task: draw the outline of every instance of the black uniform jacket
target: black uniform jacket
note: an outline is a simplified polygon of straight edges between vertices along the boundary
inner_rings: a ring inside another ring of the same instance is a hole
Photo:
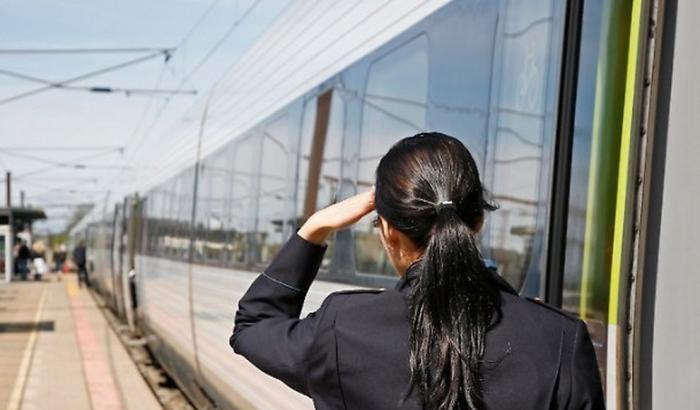
[[[337,292],[327,297],[320,308],[303,319],[299,317],[306,294],[317,273],[325,249],[294,235],[284,246],[266,271],[256,279],[240,302],[230,343],[235,352],[242,355],[264,372],[281,380],[292,388],[312,398],[317,409],[422,409],[419,393],[414,390],[407,398],[410,375],[408,360],[410,332],[406,296],[414,273],[410,269],[394,290],[372,290]],[[605,407],[594,351],[586,327],[582,321],[542,304],[521,298],[502,280],[502,320],[488,331],[482,369],[485,402],[489,409],[597,409]]]

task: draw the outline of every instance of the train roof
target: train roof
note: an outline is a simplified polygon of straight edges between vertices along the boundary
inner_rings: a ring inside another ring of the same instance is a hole
[[[452,0],[400,0],[372,1],[356,0],[340,2],[329,0],[300,0],[286,10],[243,55],[229,73],[219,81],[190,113],[206,114],[201,150],[202,158],[235,139],[247,135],[255,126],[287,105],[369,54]],[[105,210],[112,210],[112,201],[119,201],[135,192],[143,193],[194,164],[201,122],[199,117],[194,121],[181,121],[171,130],[173,145],[150,163],[148,174],[140,176],[136,185],[112,187],[106,199],[99,202],[70,232],[71,236],[81,232],[92,222],[103,219]]]
[[[215,85],[197,112],[206,112],[201,150],[203,157],[235,139],[244,135],[257,124],[299,97],[359,60],[449,2],[449,0],[407,0],[367,1],[359,0],[340,2],[328,0],[302,0],[286,11],[257,41],[222,80]],[[197,147],[200,121],[191,121],[177,131],[172,140],[179,141],[155,163],[156,169],[145,178],[137,190],[143,192],[192,164]]]

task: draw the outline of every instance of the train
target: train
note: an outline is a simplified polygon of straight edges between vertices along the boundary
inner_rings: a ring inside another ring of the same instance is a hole
[[[312,402],[254,368],[227,346],[238,300],[287,239],[316,210],[371,187],[379,158],[396,140],[430,129],[457,137],[473,152],[486,187],[500,208],[489,216],[480,235],[481,252],[522,296],[546,302],[586,321],[596,350],[608,408],[680,408],[698,398],[697,347],[700,331],[691,313],[699,304],[689,297],[681,309],[674,296],[700,290],[688,263],[698,262],[697,233],[677,234],[684,227],[699,227],[682,205],[689,194],[697,204],[698,191],[679,186],[670,176],[700,175],[697,161],[688,160],[688,151],[700,153],[692,136],[698,125],[687,123],[698,94],[686,66],[698,61],[691,16],[700,13],[698,4],[659,0],[599,1],[568,0],[455,0],[319,1],[296,1],[209,93],[199,108],[197,125],[181,130],[187,145],[178,161],[166,161],[144,187],[126,187],[126,195],[97,205],[71,232],[73,239],[86,241],[92,283],[133,332],[144,335],[153,354],[197,407],[233,409],[312,409]],[[350,287],[391,287],[397,281],[368,217],[331,238],[317,278],[307,298],[303,313],[314,311],[329,292]],[[682,381],[670,376],[676,368],[688,370]],[[669,270],[687,273],[672,279],[662,273]]]

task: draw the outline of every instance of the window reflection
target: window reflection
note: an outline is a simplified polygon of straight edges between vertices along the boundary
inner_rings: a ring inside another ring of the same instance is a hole
[[[232,156],[230,147],[226,147],[205,159],[200,166],[198,184],[197,213],[195,225],[196,233],[196,240],[194,244],[195,257],[198,262],[219,265],[225,263],[228,248],[227,239],[227,225],[228,203],[231,194]]]
[[[289,200],[288,187],[289,162],[290,156],[288,116],[284,115],[274,120],[265,127],[261,136],[262,140],[262,149],[259,179],[258,215],[255,239],[256,243],[257,261],[264,264],[269,262],[282,246],[289,223],[287,204]]]
[[[487,167],[491,184],[489,188],[500,206],[500,210],[489,215],[487,231],[487,253],[495,261],[502,276],[523,293],[532,296],[540,296],[544,280],[540,267],[546,213],[545,206],[548,200],[548,182],[550,143],[555,132],[552,110],[556,96],[556,87],[548,83],[559,66],[558,49],[560,34],[555,23],[562,19],[561,8],[551,1],[534,0],[508,3],[503,12],[503,25],[496,51],[501,71],[494,74],[499,77],[492,85],[495,99],[492,108],[493,122],[489,134],[490,155]]]
[[[363,111],[359,157],[357,187],[358,191],[366,190],[374,184],[375,170],[380,158],[386,153],[393,143],[404,137],[423,131],[426,124],[428,84],[428,44],[426,36],[419,36],[373,63],[369,70],[363,103]],[[360,272],[394,275],[377,234],[372,229],[370,217],[366,217],[354,226],[356,269]]]
[[[175,254],[175,237],[177,228],[176,225],[176,217],[178,204],[177,199],[176,186],[174,178],[171,178],[164,187],[163,195],[164,203],[164,210],[160,241],[161,239],[161,248],[163,256],[170,258],[173,258]]]
[[[250,218],[252,207],[252,200],[253,184],[252,171],[254,163],[254,149],[252,137],[246,137],[234,143],[233,170],[231,178],[231,192],[230,209],[228,213],[229,239],[230,263],[240,264],[246,261],[248,250],[248,237],[250,230]]]
[[[341,169],[342,147],[345,110],[345,104],[339,93],[332,89],[323,93],[316,98],[307,102],[304,109],[300,150],[298,177],[297,208],[299,227],[315,210],[323,208],[335,202],[339,188]],[[321,267],[328,268],[332,259],[335,247],[335,238],[331,237],[325,241],[328,245]]]
[[[162,256],[178,260],[187,261],[189,257],[190,245],[190,225],[192,214],[192,197],[194,185],[194,169],[189,169],[172,178],[161,188],[157,189],[155,195],[160,201],[155,210],[162,209],[161,217],[157,221],[157,253]]]

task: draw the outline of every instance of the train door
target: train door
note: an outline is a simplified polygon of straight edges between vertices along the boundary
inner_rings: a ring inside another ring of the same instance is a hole
[[[560,70],[554,139],[551,144],[546,211],[547,216],[542,244],[543,251],[539,266],[543,273],[538,292],[526,291],[586,321],[596,351],[600,372],[606,387],[606,400],[609,408],[617,408],[623,385],[618,370],[620,361],[617,312],[621,246],[627,188],[626,171],[629,159],[625,153],[630,149],[631,119],[634,102],[635,72],[639,70],[636,56],[638,39],[644,31],[639,29],[640,2],[595,2],[569,1],[566,9]]]
[[[136,274],[135,257],[140,241],[140,236],[141,232],[140,225],[140,203],[137,197],[125,199],[124,206],[124,218],[125,228],[122,236],[124,239],[122,247],[121,270],[121,275],[120,280],[123,293],[124,319],[125,317],[129,331],[133,336],[137,333],[136,320],[137,299],[136,292]]]
[[[110,269],[113,291],[113,304],[117,314],[120,317],[124,317],[124,311],[123,296],[124,292],[121,279],[122,274],[121,263],[121,255],[123,251],[123,243],[124,209],[123,204],[115,204],[113,227],[113,233],[110,254]]]

